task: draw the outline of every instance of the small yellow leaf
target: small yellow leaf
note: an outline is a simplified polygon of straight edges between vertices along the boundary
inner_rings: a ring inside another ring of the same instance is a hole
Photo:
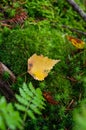
[[[43,79],[44,81],[44,78],[48,76],[48,74],[55,64],[59,62],[61,60],[55,60],[47,58],[49,57],[45,57],[42,55],[38,56],[37,54],[33,54],[28,60],[28,72],[34,79],[42,81]]]
[[[72,42],[72,43],[75,47],[79,49],[83,49],[85,45],[85,42],[77,38],[71,37],[72,36],[67,36],[67,39]]]

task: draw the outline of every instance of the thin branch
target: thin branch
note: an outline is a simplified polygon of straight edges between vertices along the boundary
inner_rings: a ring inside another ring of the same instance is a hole
[[[10,79],[13,83],[14,82],[16,81],[16,77],[15,76],[12,72],[12,71],[7,68],[1,61],[0,64],[0,80],[2,76],[3,76],[4,72],[8,72],[8,74],[10,75]]]
[[[86,20],[86,14],[77,4],[74,0],[66,0],[73,8],[83,19],[85,22]]]
[[[11,71],[12,70],[9,70],[1,61],[0,64],[0,92],[2,92],[2,93],[6,98],[8,101],[14,101],[15,100],[15,96],[13,91],[10,86],[10,85],[16,81],[16,77],[15,76]],[[9,74],[9,78],[5,80],[4,81],[3,76],[4,72],[10,73]]]
[[[84,32],[80,30],[73,28],[70,27],[66,25],[62,25],[63,28],[66,28],[70,30],[71,31],[75,32],[80,33],[86,36],[86,32]]]
[[[4,23],[1,21],[0,20],[1,24],[0,22],[1,26],[7,27],[11,29],[12,28],[11,25]]]
[[[74,100],[73,98],[70,103],[68,105],[66,109],[69,110],[71,106],[72,104],[73,106]]]
[[[13,91],[10,87],[9,83],[7,82],[8,81],[4,82],[0,80],[0,92],[4,95],[8,102],[9,101],[14,101],[15,100],[15,96]]]

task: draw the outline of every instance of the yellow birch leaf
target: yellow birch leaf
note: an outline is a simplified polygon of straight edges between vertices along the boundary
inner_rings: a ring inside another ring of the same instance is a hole
[[[44,55],[40,55],[38,56],[37,54],[33,54],[28,60],[28,73],[35,79],[40,81],[44,80],[44,78],[48,76],[48,74],[55,64],[59,62],[61,60],[56,60],[50,59],[47,57],[42,56]]]

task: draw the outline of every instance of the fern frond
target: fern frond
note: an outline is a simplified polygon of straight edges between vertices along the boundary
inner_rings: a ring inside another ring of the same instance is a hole
[[[25,82],[22,87],[22,88],[19,89],[20,95],[18,95],[17,93],[16,98],[18,102],[18,103],[15,104],[16,108],[21,111],[25,112],[25,114],[26,114],[33,119],[37,118],[35,117],[35,113],[36,114],[40,115],[41,113],[41,109],[44,109],[45,107],[45,102],[44,104],[45,99],[43,98],[42,93],[40,89],[40,88],[35,89],[32,84],[33,83],[29,83],[29,85],[25,85],[27,84]]]
[[[18,128],[18,129],[22,129],[22,121],[19,115],[18,111],[15,111],[13,106],[12,103],[8,103],[8,105],[4,97],[3,96],[0,100],[0,130],[6,130],[7,126],[8,127],[10,128],[8,129],[15,130]]]

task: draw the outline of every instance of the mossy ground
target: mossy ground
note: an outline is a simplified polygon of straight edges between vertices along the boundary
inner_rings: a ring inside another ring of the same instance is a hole
[[[64,130],[66,129],[71,130],[73,126],[73,112],[74,110],[78,105],[85,97],[85,90],[86,84],[85,86],[86,70],[86,49],[84,49],[77,53],[77,48],[76,48],[67,40],[66,35],[69,35],[79,37],[84,40],[86,40],[84,36],[78,33],[69,31],[68,29],[64,29],[61,25],[64,24],[84,31],[84,30],[86,26],[82,19],[79,17],[77,13],[73,11],[71,7],[64,1],[63,2],[57,1],[51,2],[47,0],[46,2],[43,0],[41,2],[38,0],[38,2],[35,1],[31,2],[30,1],[21,7],[26,10],[28,14],[28,18],[24,23],[23,27],[20,26],[22,25],[16,25],[14,28],[10,29],[6,27],[1,28],[0,33],[1,38],[0,39],[0,61],[2,62],[10,68],[18,78],[16,79],[18,79],[17,83],[13,85],[13,86],[15,90],[19,88],[23,82],[27,82],[27,83],[31,81],[36,87],[40,87],[42,91],[50,91],[55,99],[60,103],[57,105],[52,105],[48,103],[46,103],[47,105],[45,111],[43,111],[43,115],[41,117],[37,117],[37,121],[33,121],[29,119],[27,119],[27,121],[25,125],[25,128],[36,130]],[[35,53],[38,54],[43,54],[43,55],[53,59],[60,59],[61,61],[57,64],[55,66],[48,76],[44,81],[40,82],[41,81],[36,81],[28,74],[22,74],[26,72],[27,72],[27,61],[30,56]],[[69,108],[69,110],[67,110],[67,108],[69,104],[73,99],[74,101]],[[72,81],[71,78],[75,78],[76,80],[77,81]],[[10,14],[8,12],[8,19]],[[0,17],[2,18],[2,14]],[[44,11],[43,9],[44,6]]]

